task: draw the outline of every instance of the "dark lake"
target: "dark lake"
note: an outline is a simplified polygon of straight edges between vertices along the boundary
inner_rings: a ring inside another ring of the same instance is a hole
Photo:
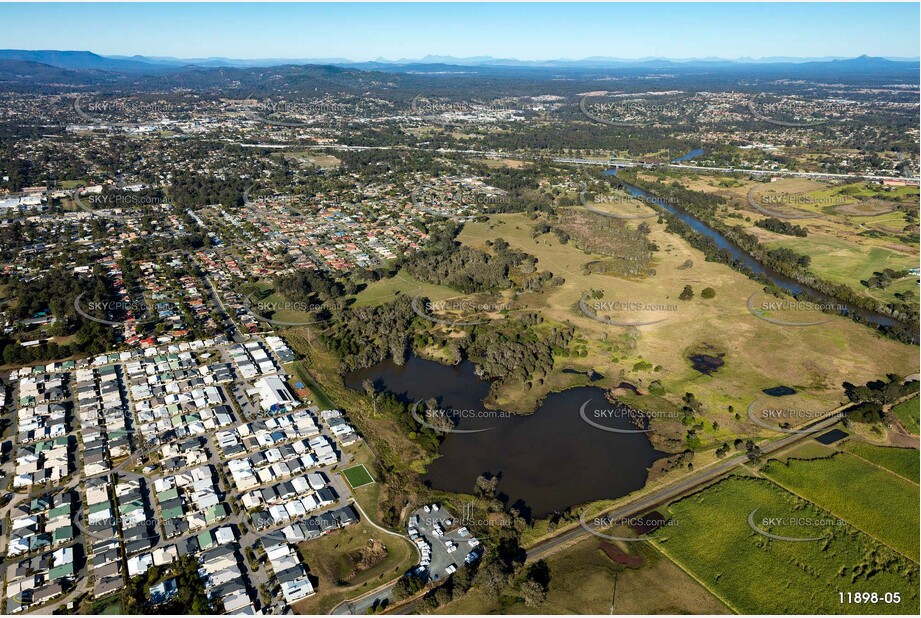
[[[815,438],[819,443],[826,445],[830,445],[848,436],[849,434],[840,429],[836,428]]]
[[[796,390],[790,387],[782,385],[765,389],[761,391],[770,396],[777,397],[788,396],[796,393]]]
[[[537,517],[593,500],[621,497],[642,487],[646,481],[648,468],[657,459],[666,455],[654,448],[644,433],[615,433],[594,427],[581,419],[580,409],[587,399],[586,414],[594,423],[621,429],[637,429],[628,419],[597,416],[594,412],[611,410],[613,406],[604,397],[602,389],[587,386],[549,395],[535,413],[527,416],[500,416],[486,411],[487,418],[471,415],[461,418],[456,428],[465,430],[492,428],[488,431],[466,434],[452,433],[442,442],[439,458],[432,463],[424,480],[438,489],[472,494],[477,477],[483,473],[500,474],[499,491],[510,505],[517,505],[525,515]],[[408,403],[436,397],[441,408],[483,412],[482,398],[488,393],[489,383],[476,377],[473,364],[466,362],[452,367],[412,356],[402,368],[388,360],[368,369],[351,372],[344,377],[346,386],[360,391],[363,380],[369,379]]]

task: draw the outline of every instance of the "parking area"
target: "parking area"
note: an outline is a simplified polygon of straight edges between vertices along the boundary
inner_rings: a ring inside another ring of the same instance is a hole
[[[414,571],[415,575],[436,581],[440,581],[451,574],[461,565],[478,560],[482,552],[479,540],[464,527],[458,525],[457,520],[446,508],[437,504],[423,506],[412,513],[409,520],[408,534],[419,549],[422,556],[419,567]]]

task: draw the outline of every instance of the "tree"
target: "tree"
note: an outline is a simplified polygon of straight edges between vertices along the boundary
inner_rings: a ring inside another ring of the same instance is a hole
[[[472,568],[468,565],[465,564],[456,571],[452,577],[453,588],[463,593],[470,589],[473,583],[473,575]]]
[[[537,582],[531,579],[527,579],[520,584],[519,592],[526,605],[530,607],[536,607],[542,605],[546,598],[546,590]]]
[[[684,290],[679,294],[679,299],[686,301],[692,299],[694,294],[692,289],[690,285],[685,285]]]
[[[711,299],[715,297],[715,289],[708,287],[701,290],[701,298],[706,299]]]
[[[493,497],[496,492],[499,480],[498,476],[487,475],[485,474],[479,476],[476,481],[475,490],[476,494],[483,497]]]
[[[498,599],[502,590],[507,583],[509,576],[502,564],[495,560],[490,560],[480,568],[475,579],[475,584],[489,599],[494,600]]]

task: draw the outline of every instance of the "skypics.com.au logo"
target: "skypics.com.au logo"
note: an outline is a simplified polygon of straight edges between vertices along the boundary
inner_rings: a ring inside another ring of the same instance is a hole
[[[820,196],[813,197],[801,194],[767,194],[755,195],[757,187],[753,187],[748,193],[747,197],[749,205],[754,209],[762,214],[780,219],[822,219],[823,215],[802,210],[802,208],[836,206],[847,204],[848,200],[844,195]],[[776,209],[785,206],[792,207],[798,211],[795,213],[783,212]]]
[[[313,126],[321,120],[330,119],[358,118],[366,116],[371,113],[372,107],[360,99],[346,101],[329,98],[306,100],[265,99],[260,101],[251,95],[245,99],[244,110],[249,118],[265,125],[296,128]]]
[[[511,204],[511,197],[504,193],[475,191],[462,186],[447,189],[423,188],[414,188],[410,194],[411,203],[418,210],[437,217],[459,221],[465,221],[495,206],[507,206]]]
[[[433,323],[454,327],[459,326],[473,326],[483,324],[491,320],[486,314],[500,314],[516,309],[513,304],[505,302],[483,302],[467,300],[422,301],[421,297],[418,293],[413,299],[411,305],[414,312],[420,317]],[[438,317],[437,312],[451,312],[451,316]],[[454,317],[455,313],[461,313],[463,317]]]
[[[587,184],[582,182],[579,197],[581,205],[593,213],[610,218],[627,220],[653,218],[658,216],[657,212],[648,213],[626,214],[602,209],[598,206],[610,204],[617,206],[625,205],[629,207],[637,208],[643,205],[656,209],[660,206],[654,198],[636,197],[625,194],[606,195],[602,194],[595,194],[591,203],[586,200]]]
[[[606,540],[624,542],[635,542],[651,540],[650,533],[661,528],[677,526],[678,522],[674,519],[668,519],[656,512],[641,516],[616,517],[612,516],[599,516],[587,521],[585,510],[579,516],[580,527],[593,535]],[[600,530],[614,527],[626,527],[636,532],[638,536],[619,536],[600,532]]]
[[[794,327],[815,326],[828,323],[834,320],[826,312],[833,312],[842,313],[848,310],[847,306],[833,302],[828,303],[770,297],[763,296],[759,302],[758,298],[761,293],[756,292],[749,297],[746,303],[746,307],[751,314],[759,319],[776,325]]]
[[[109,301],[81,301],[86,292],[82,292],[74,300],[74,309],[80,316],[92,321],[109,326],[124,326],[130,324],[143,324],[155,322],[160,319],[160,314],[165,312],[172,313],[182,301],[174,298],[165,298],[149,301],[145,299],[117,300]],[[124,319],[110,319],[115,316],[124,316]],[[103,314],[107,317],[98,317]]]
[[[523,119],[524,110],[508,99],[482,100],[452,100],[425,95],[420,93],[413,98],[410,103],[410,115],[437,122],[448,122],[455,121],[469,123],[493,123],[501,121],[511,121]]]
[[[855,107],[853,102],[839,99],[808,99],[800,97],[784,96],[775,98],[767,93],[761,92],[750,99],[747,104],[748,111],[756,120],[784,128],[815,128],[830,123],[836,118],[845,116],[853,112]]]
[[[678,312],[678,305],[673,303],[651,303],[639,301],[596,301],[589,305],[588,300],[589,294],[585,293],[580,299],[579,304],[580,309],[584,315],[594,320],[608,325],[625,327],[653,325],[668,320],[668,316],[649,319],[616,319],[602,316],[602,312],[612,312],[639,316],[643,314],[670,312]]]
[[[168,102],[162,101],[147,101],[133,97],[127,97],[97,100],[86,99],[81,95],[76,95],[73,104],[73,111],[90,126],[109,126],[136,127],[141,124],[133,120],[140,118],[148,119],[155,117],[160,118],[178,112],[178,107]]]
[[[813,534],[817,530],[827,531],[836,527],[841,527],[846,525],[845,521],[835,518],[822,518],[803,516],[766,517],[756,520],[756,514],[760,507],[750,511],[747,519],[749,527],[758,534],[774,540],[789,542],[810,542],[826,540],[832,535],[828,532],[818,536],[791,536],[776,534],[765,529],[772,529],[781,528],[787,530],[803,530],[807,534]]]
[[[679,116],[686,111],[685,105],[670,99],[661,99],[659,95],[648,95],[641,98],[637,95],[612,95],[606,92],[584,94],[580,99],[578,106],[582,115],[596,123],[623,128],[641,128],[663,123],[664,119]]]
[[[821,431],[827,428],[824,423],[817,422],[827,419],[842,419],[846,416],[840,412],[816,410],[810,410],[801,408],[785,407],[781,408],[759,405],[757,399],[748,406],[748,418],[753,424],[766,429],[783,433],[805,435]],[[814,423],[818,425],[805,429],[796,429],[797,426]]]
[[[243,305],[252,316],[259,321],[279,326],[303,326],[329,323],[328,318],[320,317],[326,309],[322,303],[310,303],[291,301],[285,301],[253,300],[254,292],[244,298]],[[275,315],[296,316],[288,319],[277,319]]]
[[[579,412],[582,420],[593,427],[609,432],[625,434],[646,433],[654,430],[647,427],[650,420],[655,419],[661,419],[682,420],[682,414],[676,410],[654,411],[644,412],[622,403],[618,403],[602,408],[589,411],[589,404],[593,400],[589,399],[581,405]],[[616,422],[632,426],[630,427],[614,427],[601,421]]]
[[[474,434],[492,430],[494,426],[472,429],[459,429],[455,427],[465,419],[481,420],[486,419],[506,419],[512,417],[509,412],[498,410],[461,409],[433,407],[421,407],[427,400],[418,400],[410,410],[411,417],[421,425],[442,433]]]

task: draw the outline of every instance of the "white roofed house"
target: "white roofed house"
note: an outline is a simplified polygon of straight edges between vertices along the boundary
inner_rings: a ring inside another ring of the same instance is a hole
[[[266,376],[254,382],[260,398],[260,404],[263,410],[267,412],[274,412],[292,408],[297,405],[297,401],[282,380],[275,376]]]

